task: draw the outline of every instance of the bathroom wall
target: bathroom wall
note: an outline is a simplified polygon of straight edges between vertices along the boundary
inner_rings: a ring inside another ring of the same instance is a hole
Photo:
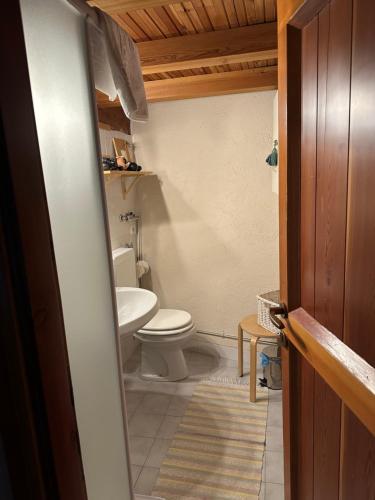
[[[132,237],[130,234],[130,224],[125,223],[120,221],[119,214],[131,211],[135,211],[135,203],[136,189],[132,189],[124,201],[122,190],[120,178],[115,180],[106,181],[105,185],[108,215],[110,227],[111,248],[114,249],[124,246],[132,241]],[[101,129],[99,129],[102,155],[109,156],[114,156],[114,152],[112,142],[113,137],[131,140],[131,137],[119,131]]]
[[[261,92],[150,104],[150,122],[132,124],[133,139],[135,143],[137,160],[145,169],[154,171],[158,176],[143,179],[138,185],[136,201],[143,222],[143,257],[151,264],[151,273],[142,284],[151,288],[159,295],[162,306],[184,308],[191,312],[199,330],[227,335],[236,335],[238,320],[247,314],[256,312],[256,294],[278,288],[278,195],[272,191],[272,170],[264,161],[272,149],[273,129],[273,103],[276,92]]]
[[[273,103],[273,140],[278,140],[278,91],[276,91],[274,96]],[[272,191],[278,195],[279,191],[279,166],[277,165],[271,169],[272,171]]]

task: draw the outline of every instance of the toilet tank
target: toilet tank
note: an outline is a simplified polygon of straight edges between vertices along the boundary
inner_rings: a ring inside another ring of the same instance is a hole
[[[112,251],[112,255],[114,268],[115,284],[116,287],[138,287],[138,282],[136,274],[136,263],[134,249],[132,248],[119,248]]]

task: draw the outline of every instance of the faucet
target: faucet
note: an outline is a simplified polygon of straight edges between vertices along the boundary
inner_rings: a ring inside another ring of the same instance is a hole
[[[139,216],[135,215],[135,213],[131,211],[130,212],[122,213],[119,216],[120,221],[122,222],[137,221],[139,220]]]

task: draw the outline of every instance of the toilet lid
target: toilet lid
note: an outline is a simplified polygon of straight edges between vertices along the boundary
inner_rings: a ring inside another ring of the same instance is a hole
[[[137,332],[137,334],[141,334],[144,338],[145,335],[147,338],[154,337],[161,337],[163,338],[168,337],[172,337],[175,335],[183,334],[184,333],[194,329],[195,328],[193,323],[190,324],[182,328],[174,330],[162,330],[164,331],[156,330],[146,330],[142,329]]]
[[[160,331],[179,330],[187,326],[191,325],[192,321],[191,315],[186,311],[170,309],[159,309],[158,313],[141,329],[144,331]]]

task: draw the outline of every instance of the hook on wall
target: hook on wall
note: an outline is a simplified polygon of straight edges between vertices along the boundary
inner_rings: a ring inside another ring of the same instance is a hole
[[[278,144],[278,140],[275,139],[273,143],[274,144],[272,152],[268,155],[265,161],[270,166],[277,166],[278,162],[278,152],[277,148]]]

